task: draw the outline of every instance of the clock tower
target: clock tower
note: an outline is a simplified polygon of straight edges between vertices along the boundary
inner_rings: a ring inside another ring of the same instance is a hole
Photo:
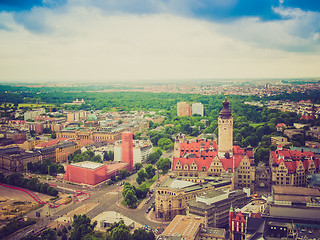
[[[218,120],[218,155],[220,158],[224,158],[224,157],[228,158],[233,156],[233,118],[231,112],[229,108],[229,101],[228,103],[227,98],[226,96],[223,102],[223,107],[219,115]]]

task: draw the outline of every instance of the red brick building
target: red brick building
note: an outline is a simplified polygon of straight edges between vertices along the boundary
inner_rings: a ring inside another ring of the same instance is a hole
[[[107,165],[93,162],[86,161],[84,162],[75,163],[68,165],[67,165],[65,174],[64,179],[68,181],[82,184],[95,185],[108,179]]]
[[[229,218],[229,228],[230,236],[232,240],[243,240],[245,239],[246,225],[246,220],[244,216],[241,212],[241,211],[236,214],[233,210],[232,206],[230,207]]]
[[[128,164],[128,168],[130,172],[131,171],[134,169],[133,162],[133,133],[131,132],[122,132],[121,135],[122,154],[122,161]]]

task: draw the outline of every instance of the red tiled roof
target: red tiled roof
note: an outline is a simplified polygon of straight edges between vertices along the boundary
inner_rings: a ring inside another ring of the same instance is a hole
[[[295,172],[300,162],[303,158],[301,157],[305,157],[302,163],[305,169],[308,169],[310,164],[313,158],[313,160],[316,166],[316,168],[319,168],[319,159],[317,159],[314,153],[310,151],[306,152],[296,151],[298,150],[291,150],[285,149],[281,150],[271,151],[271,155],[275,163],[279,164],[283,161],[285,165],[290,173],[291,173]],[[279,155],[284,157],[284,159],[282,158],[279,159]]]
[[[203,152],[207,150],[208,150],[208,153],[211,147],[211,151],[213,150],[217,150],[218,146],[217,146],[216,142],[212,141],[204,141],[198,140],[198,142],[185,143],[181,143],[180,146],[180,156],[187,152],[188,153],[192,153],[199,157],[200,149],[201,148],[205,149],[202,151],[201,152],[201,156],[212,156],[212,154],[207,154]]]
[[[94,141],[90,139],[80,139],[80,144],[84,146],[89,145],[94,143]]]
[[[202,171],[202,167],[205,167],[206,172],[210,166],[210,165],[213,160],[212,158],[204,158],[206,159],[200,158],[173,158],[173,162],[172,169],[175,170],[176,163],[179,162],[182,164],[182,170],[185,164],[187,164],[189,165],[189,168],[194,161],[196,163],[198,167],[198,171]]]
[[[237,168],[242,160],[243,158],[244,157],[237,155],[239,156],[234,156],[233,158],[225,159],[227,158],[221,159],[220,158],[220,162],[221,162],[223,167],[226,171],[230,168],[233,173],[233,162],[234,160],[234,164],[235,168]]]
[[[56,138],[58,139],[49,140],[51,141],[41,143],[35,146],[35,147],[42,148],[48,147],[56,145],[61,141],[64,141],[68,139],[66,138]]]
[[[309,120],[314,120],[314,117],[311,115],[303,115],[303,117],[302,115],[300,119]]]

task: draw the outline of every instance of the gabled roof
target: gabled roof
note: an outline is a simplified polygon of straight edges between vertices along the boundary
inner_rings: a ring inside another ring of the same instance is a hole
[[[319,169],[319,159],[317,159],[314,153],[310,151],[305,152],[294,150],[290,150],[286,149],[280,150],[279,149],[271,152],[271,155],[275,163],[277,163],[279,166],[282,161],[284,163],[289,172],[290,173],[291,173],[295,172],[301,161],[305,169],[309,168],[311,162],[313,161],[317,169],[318,167]]]
[[[36,145],[35,147],[38,148],[42,148],[47,147],[54,146],[58,144],[59,144],[59,142],[65,141],[69,138],[56,138],[58,139],[49,140],[51,141],[41,143]]]

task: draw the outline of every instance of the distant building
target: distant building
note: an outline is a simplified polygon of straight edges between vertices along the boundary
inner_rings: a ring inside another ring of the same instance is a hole
[[[45,114],[45,109],[43,108],[38,108],[40,109],[36,109],[30,110],[24,113],[24,118],[25,122],[27,120],[35,120],[35,117],[38,115]]]
[[[58,139],[59,138],[65,138],[84,139],[89,139],[94,141],[95,142],[102,142],[113,143],[116,141],[121,139],[121,133],[116,131],[112,132],[108,131],[95,131],[91,130],[75,129],[64,129],[56,133]]]
[[[73,104],[78,105],[85,104],[85,103],[84,99],[78,100],[77,98],[74,102],[73,100]]]
[[[25,172],[26,170],[27,163],[30,162],[34,163],[40,161],[41,161],[41,154],[37,152],[27,152],[22,150],[17,147],[12,148],[0,149],[0,168],[7,171],[12,172]]]
[[[284,123],[278,123],[276,126],[278,132],[281,132],[288,126]]]
[[[26,126],[29,130],[30,131],[35,131],[36,134],[42,133],[45,127],[43,122],[26,122],[25,126],[26,124]]]
[[[279,144],[283,146],[287,145],[291,144],[290,143],[286,137],[278,136],[271,136],[271,143],[275,145],[279,145]]]
[[[137,163],[142,163],[146,162],[148,156],[152,153],[153,153],[153,147],[151,142],[149,141],[137,140],[133,140],[133,165],[135,165]],[[122,146],[121,141],[119,141],[115,144],[114,149],[114,161],[122,161]]]
[[[197,114],[201,116],[204,116],[204,111],[203,104],[201,103],[193,103],[192,106],[192,115]]]
[[[85,103],[84,99],[79,100],[78,97],[76,100],[71,103],[64,103],[64,105],[78,105],[85,104]]]
[[[178,102],[177,105],[177,116],[181,117],[186,116],[191,116],[191,108],[189,104],[185,102]]]
[[[86,111],[76,111],[78,112],[73,112],[67,113],[67,122],[78,122],[85,119],[87,115]]]

